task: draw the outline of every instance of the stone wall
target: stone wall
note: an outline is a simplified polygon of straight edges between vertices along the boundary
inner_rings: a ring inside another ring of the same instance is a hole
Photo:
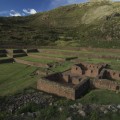
[[[77,59],[79,57],[71,57],[73,56],[65,58],[66,61],[71,61]]]
[[[48,75],[48,72],[46,71],[37,70],[35,73],[36,73],[36,75],[44,76]]]
[[[70,76],[69,75],[65,75],[64,73],[63,78],[63,80],[68,83],[70,82]]]
[[[74,65],[71,69],[71,74],[80,75],[78,76],[83,75],[90,77],[97,77],[100,73],[102,69],[107,67],[107,65],[105,64],[97,64],[99,65],[95,64],[89,64],[85,63],[82,63]]]
[[[7,57],[6,53],[0,53],[0,57]]]
[[[7,53],[11,54],[16,53],[23,53],[25,52],[21,49],[7,49],[7,51],[6,49]]]
[[[27,61],[16,58],[14,58],[15,62],[28,65],[38,67],[44,67],[45,68],[46,67],[47,69],[48,65],[46,64],[39,63],[31,62]]]
[[[75,85],[78,85],[81,81],[81,77],[77,76],[79,77],[76,76],[74,76],[69,79],[71,79],[71,83]]]
[[[75,92],[75,99],[79,98],[87,92],[90,88],[90,81],[87,77],[87,79],[84,79],[84,80],[80,82],[81,83],[77,85],[75,89],[76,89]]]
[[[40,78],[42,79],[38,80],[37,85],[37,89],[38,89],[45,92],[54,94],[60,96],[65,97],[69,99],[75,100],[75,89],[71,88],[73,87],[67,86],[66,86],[62,84],[52,81],[45,79]]]
[[[24,49],[24,52],[29,53],[39,52],[39,50],[37,49]]]
[[[95,79],[97,80],[91,80],[91,86],[95,88],[104,89],[115,91],[120,90],[120,84],[117,83],[113,81],[102,79],[97,79],[99,80]]]
[[[86,69],[85,76],[91,77],[95,77],[98,76],[99,72],[99,70],[97,69],[88,69],[87,71]]]
[[[72,65],[71,72],[73,74],[78,75],[82,75],[83,74],[83,70],[81,69],[82,68],[76,65],[74,65],[73,67]]]
[[[13,58],[22,57],[23,57],[28,55],[26,53],[22,53],[20,54],[13,54]]]
[[[100,73],[96,78],[99,79],[105,79],[106,77],[106,69],[103,69]]]
[[[106,69],[106,76],[104,76],[108,79],[120,80],[120,71],[110,70],[111,69]]]
[[[56,94],[56,95],[68,98],[74,100],[77,98],[79,98],[86,93],[86,92],[90,87],[90,80],[87,78],[81,79],[81,81],[80,81],[76,84],[74,84],[71,82],[63,80],[62,76],[60,75],[62,74],[54,74],[50,75],[46,76],[48,77],[42,78],[39,80],[38,81],[37,85],[37,89],[50,93]]]
[[[4,59],[0,60],[0,64],[6,63],[10,63],[14,62],[14,59],[10,58],[11,59]]]

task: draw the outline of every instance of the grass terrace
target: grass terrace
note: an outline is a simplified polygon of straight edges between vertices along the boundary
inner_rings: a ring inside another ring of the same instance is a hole
[[[51,51],[56,52],[60,52],[61,54],[64,53],[69,53],[67,54],[71,53],[75,54],[74,53],[79,55],[80,53],[80,55],[85,54],[92,55],[96,55],[105,56],[103,55],[108,56],[113,56],[114,57],[119,56],[120,58],[120,52],[117,52],[113,50],[114,51],[110,52],[106,50],[107,51],[103,50],[97,50],[99,51],[95,50],[68,50],[54,49],[43,49],[43,51],[44,51],[48,52],[46,51],[53,52]]]
[[[36,69],[36,67],[32,67],[25,65],[16,63],[12,64],[14,63],[11,63],[7,64],[0,64],[0,96],[8,95],[9,94],[19,92],[17,91],[22,90],[27,87],[32,86],[36,83],[37,79],[35,78],[34,74],[33,74]]]
[[[119,104],[120,103],[119,99],[120,101],[120,93],[116,93],[112,91],[104,90],[97,90],[99,89],[91,91],[82,98],[79,100],[77,100],[84,104],[88,103],[89,104],[95,104],[93,103],[100,104],[110,104],[114,103],[115,104]]]
[[[67,70],[71,68],[71,67],[74,63],[67,61],[63,63],[62,64],[55,67],[51,69],[53,72],[62,72]]]
[[[9,59],[11,57],[0,57],[0,61],[1,60]]]
[[[54,60],[50,60],[44,59],[35,58],[27,56],[25,57],[20,57],[19,59],[32,62],[43,63],[45,64],[55,62]]]
[[[32,53],[33,55],[44,56],[48,57],[61,58],[70,58],[70,56],[59,54],[49,54],[42,52],[44,53]]]

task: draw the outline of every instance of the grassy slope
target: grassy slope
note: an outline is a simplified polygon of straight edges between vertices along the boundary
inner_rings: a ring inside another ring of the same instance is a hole
[[[120,100],[119,102],[120,98],[120,93],[116,93],[112,91],[104,90],[95,90],[93,91],[92,91],[89,93],[84,97],[79,100],[77,101],[79,101],[85,104],[85,103],[92,104],[96,103],[99,104],[114,104],[112,103],[116,104],[120,104]]]
[[[36,82],[36,80],[34,76],[31,76],[33,72],[34,72],[36,68],[34,67],[29,67],[25,65],[15,63],[13,64],[0,64],[0,96],[6,95],[12,93],[14,93],[20,90],[24,90],[23,89],[32,85]]]
[[[120,15],[118,14],[120,11],[120,2],[109,3],[107,2],[102,3],[104,2],[100,3],[87,3],[62,7],[55,9],[54,10],[42,13],[38,13],[35,15],[30,16],[26,17],[6,18],[0,18],[0,41],[3,45],[4,44],[8,43],[14,45],[18,44],[27,45],[46,45],[67,46],[89,46],[93,47],[120,48],[120,33],[119,35],[120,27]]]
[[[120,53],[118,52],[110,52],[106,50],[107,51],[101,51],[103,50],[99,51],[88,50],[90,51],[86,50],[79,50],[81,51],[73,50],[68,50],[52,49],[43,49],[44,52],[43,53],[39,53],[45,55],[52,56],[52,53],[53,51],[55,57],[64,56],[66,55],[64,54],[69,55],[76,56],[76,53],[80,61],[84,62],[93,63],[97,63],[95,64],[100,63],[106,63],[112,66],[110,67],[114,70],[119,70],[120,72],[120,60],[112,59],[96,58],[92,57],[94,58],[90,58],[86,55],[92,56],[93,55],[104,56],[102,55],[107,56],[109,56],[120,57]],[[49,54],[47,52],[51,53],[51,54]],[[46,53],[44,53],[45,51]],[[87,56],[84,56],[85,55]]]
[[[20,59],[32,62],[41,63],[48,64],[46,63],[56,62],[53,60],[41,59],[37,58],[37,59],[32,57],[26,56],[28,57],[21,57]]]
[[[44,53],[31,53],[34,55],[40,56],[38,55],[43,56],[47,56],[53,58],[69,58],[71,56],[61,55],[50,54]]]
[[[9,59],[9,57],[0,57],[0,60]]]

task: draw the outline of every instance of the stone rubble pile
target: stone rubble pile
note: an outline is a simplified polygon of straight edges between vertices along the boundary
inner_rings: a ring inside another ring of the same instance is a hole
[[[58,98],[54,97],[51,95],[46,94],[42,92],[34,92],[30,93],[22,93],[14,96],[10,96],[4,101],[5,100],[0,100],[0,112],[5,111],[11,114],[13,118],[17,119],[19,116],[21,119],[24,118],[28,119],[30,118],[34,119],[35,118],[38,116],[39,116],[40,112],[41,111],[37,110],[34,112],[27,111],[26,113],[22,112],[19,114],[14,114],[21,108],[29,103],[34,103],[40,107],[40,109],[47,107],[53,107],[57,108],[60,113],[64,112],[66,109],[66,107],[58,105],[56,101],[57,99]],[[72,120],[72,115],[76,115],[82,117],[87,117],[92,111],[96,111],[100,114],[98,115],[104,115],[108,113],[119,113],[120,115],[120,104],[101,105],[99,104],[82,104],[78,102],[75,103],[67,106],[67,110],[68,110],[70,116],[65,120]]]
[[[79,114],[80,116],[84,117],[90,113],[92,111],[97,111],[101,114],[107,114],[109,112],[115,113],[118,112],[120,113],[120,105],[113,105],[115,104],[111,105],[102,105],[92,104],[84,105],[80,103],[76,104],[74,104],[69,106],[70,110],[71,111],[75,114]]]
[[[0,111],[7,111],[9,113],[13,113],[15,112],[23,106],[29,103],[35,103],[39,105],[41,107],[47,106],[48,105],[55,100],[54,99],[51,95],[44,94],[41,92],[33,92],[35,93],[30,93],[22,94],[15,96],[10,96],[7,101],[3,102],[4,101],[0,101]]]

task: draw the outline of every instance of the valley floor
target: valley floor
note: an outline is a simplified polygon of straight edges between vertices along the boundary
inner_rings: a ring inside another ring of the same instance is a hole
[[[80,99],[73,101],[63,98],[58,97],[54,95],[50,95],[36,90],[36,84],[37,80],[43,75],[36,75],[35,73],[38,69],[42,72],[48,72],[53,73],[60,72],[64,71],[68,69],[74,64],[79,62],[100,63],[107,63],[109,64],[111,69],[114,69],[120,71],[120,52],[112,51],[114,52],[106,51],[84,50],[70,50],[50,49],[42,49],[40,53],[29,53],[32,55],[36,55],[41,57],[39,58],[27,56],[18,58],[27,61],[31,61],[36,63],[47,64],[53,64],[53,67],[49,68],[50,69],[44,68],[32,67],[32,66],[20,64],[18,63],[10,63],[0,64],[0,111],[0,119],[5,119],[5,115],[6,115],[6,119],[17,119],[20,117],[26,119],[31,119],[31,115],[37,120],[37,119],[50,120],[75,120],[82,119],[87,120],[88,118],[91,120],[119,120],[120,118],[120,110],[118,109],[114,112],[109,110],[106,114],[102,113],[102,114],[98,113],[101,111],[96,111],[94,108],[92,112],[88,114],[85,110],[86,114],[84,118],[78,111],[76,113],[76,108],[75,106],[79,104],[86,105],[116,105],[116,106],[120,105],[120,93],[116,93],[111,91],[105,90],[95,90],[91,91]],[[22,98],[20,97],[25,98],[27,99],[23,99],[24,104],[23,102],[20,106],[19,101],[16,106],[13,106],[17,108],[11,108],[12,109],[12,113],[8,110],[7,112],[6,108],[2,110],[2,105],[8,105],[8,107],[11,107],[13,101],[14,102],[18,102],[13,100],[18,100]],[[60,58],[64,59],[67,58],[71,58],[74,57],[78,57],[78,59],[73,59],[69,61],[60,61],[53,58]],[[74,106],[72,110],[69,107],[73,105]],[[34,117],[33,113],[39,113]],[[0,59],[4,59],[7,57],[0,57]],[[32,100],[30,102],[27,98],[27,97]],[[33,98],[32,98],[28,96],[32,96],[33,94]],[[44,57],[49,57],[49,59],[48,59]],[[40,101],[41,99],[42,97],[42,102]],[[13,110],[16,109],[15,111]],[[16,117],[19,116],[18,118]]]

